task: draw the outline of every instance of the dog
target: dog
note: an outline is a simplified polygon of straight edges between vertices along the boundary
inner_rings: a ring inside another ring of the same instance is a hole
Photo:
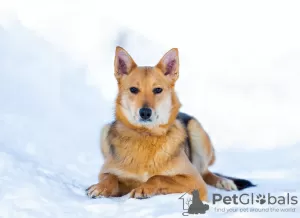
[[[201,201],[207,201],[207,185],[230,191],[246,188],[252,185],[250,181],[238,179],[237,185],[234,178],[214,174],[208,168],[216,161],[215,152],[209,136],[197,119],[185,113],[180,112],[181,104],[175,92],[175,84],[179,76],[179,53],[177,47],[169,50],[154,67],[138,66],[126,50],[118,46],[115,51],[114,74],[118,84],[118,93],[115,103],[115,121],[104,126],[101,131],[101,149],[104,159],[104,163],[99,174],[99,183],[91,186],[86,190],[88,196],[94,198],[99,196],[110,197],[118,197],[128,194],[132,198],[147,198],[156,195],[187,192],[191,194],[193,190],[198,190]]]

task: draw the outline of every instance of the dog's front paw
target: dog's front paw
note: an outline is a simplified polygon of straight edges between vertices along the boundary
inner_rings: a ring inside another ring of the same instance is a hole
[[[217,188],[227,190],[227,191],[238,190],[238,189],[234,182],[231,180],[223,178],[220,178],[216,184],[216,186]]]
[[[103,196],[104,197],[110,197],[115,196],[117,192],[116,188],[115,188],[108,184],[102,183],[97,183],[99,184],[95,184],[86,189],[86,192],[89,197],[94,198]]]
[[[130,193],[130,197],[132,198],[143,199],[148,198],[157,194],[158,194],[158,192],[157,188],[154,187],[149,185],[141,185],[140,187],[133,189]]]

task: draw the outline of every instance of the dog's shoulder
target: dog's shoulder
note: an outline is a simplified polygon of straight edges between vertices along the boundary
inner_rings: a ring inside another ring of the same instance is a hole
[[[188,123],[193,119],[194,119],[194,117],[186,113],[180,112],[179,112],[176,118],[178,120],[185,126],[183,127],[187,127]]]

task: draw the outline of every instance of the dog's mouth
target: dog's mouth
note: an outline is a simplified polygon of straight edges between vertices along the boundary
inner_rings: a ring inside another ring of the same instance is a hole
[[[152,122],[152,119],[148,118],[150,119],[139,119],[139,122],[142,123],[148,123]]]

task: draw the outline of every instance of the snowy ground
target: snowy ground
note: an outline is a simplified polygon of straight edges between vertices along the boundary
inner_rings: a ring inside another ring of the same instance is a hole
[[[67,1],[17,1],[0,1],[0,197],[0,218],[43,217],[182,217],[182,201],[178,199],[181,195],[158,196],[145,200],[123,198],[103,199],[90,199],[85,196],[85,188],[96,182],[98,171],[103,161],[99,151],[99,131],[101,126],[112,119],[114,97],[116,93],[116,86],[113,76],[113,52],[117,44],[124,46],[141,65],[154,64],[171,47],[179,47],[181,62],[181,74],[177,89],[185,111],[196,115],[210,134],[217,150],[217,160],[214,171],[238,177],[248,178],[259,186],[236,194],[249,193],[283,195],[287,193],[300,197],[300,175],[299,171],[300,149],[299,113],[300,109],[300,56],[299,3],[288,1],[283,4],[276,2],[256,2],[251,5],[243,5],[237,2],[215,5],[208,2],[197,7],[195,1],[188,5],[164,1],[163,6],[174,5],[174,10],[168,12],[149,4],[149,10],[159,10],[154,14],[144,10],[121,17],[124,3],[119,2],[116,10],[114,1],[103,9],[104,3],[99,1],[84,1],[71,4]],[[198,216],[253,217],[300,217],[299,203],[297,212],[227,212],[215,212],[214,207],[221,208],[234,206],[220,204],[212,206],[207,214]],[[174,16],[175,11],[182,15],[167,19],[168,32],[164,30],[166,23],[160,21],[165,18],[156,15]],[[230,194],[210,187],[210,197],[213,193]],[[114,17],[111,12],[115,9],[120,16]],[[246,206],[259,208],[259,204]]]

